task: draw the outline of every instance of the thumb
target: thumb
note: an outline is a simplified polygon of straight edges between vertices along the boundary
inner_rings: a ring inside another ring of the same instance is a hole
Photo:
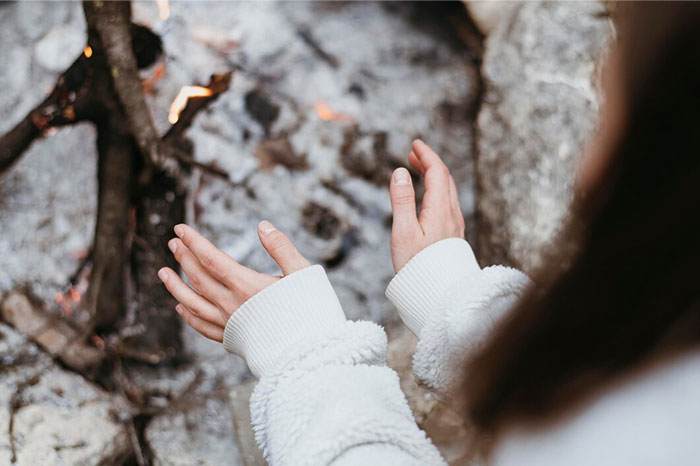
[[[390,186],[390,197],[393,215],[393,223],[392,232],[397,235],[402,236],[412,233],[420,229],[416,213],[416,203],[414,190],[408,170],[402,167],[396,169],[392,175]]]
[[[271,222],[264,220],[258,226],[258,235],[263,246],[272,258],[279,266],[285,276],[302,269],[311,266],[310,262],[301,255],[292,242],[286,235],[277,229]]]

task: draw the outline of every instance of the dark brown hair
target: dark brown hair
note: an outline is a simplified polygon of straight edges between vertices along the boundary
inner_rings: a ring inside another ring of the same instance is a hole
[[[609,156],[609,161],[594,190],[578,201],[576,219],[569,231],[578,239],[575,252],[566,258],[553,255],[548,267],[534,277],[536,285],[526,294],[466,368],[464,388],[468,418],[484,430],[493,431],[512,421],[535,422],[562,412],[644,363],[700,344],[700,4],[667,3],[659,4],[622,5],[617,11],[619,38],[619,96],[615,96],[623,108],[624,120]]]

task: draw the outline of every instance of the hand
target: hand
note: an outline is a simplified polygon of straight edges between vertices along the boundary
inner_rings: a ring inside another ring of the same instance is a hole
[[[224,329],[229,318],[244,302],[268,286],[280,279],[280,277],[260,273],[242,265],[220,250],[189,226],[182,224],[173,227],[177,237],[169,241],[168,245],[193,287],[187,286],[175,271],[167,267],[162,268],[157,274],[168,290],[179,303],[175,308],[186,323],[206,337],[219,342],[223,340]],[[258,227],[258,235],[263,246],[280,267],[284,276],[312,265],[298,251],[287,236],[277,229],[269,222],[263,220]]]
[[[408,158],[409,164],[425,178],[425,192],[419,216],[416,215],[416,205],[415,194],[410,175],[406,168],[399,168],[394,171],[390,184],[390,193],[393,215],[393,221],[391,239],[391,251],[394,268],[397,273],[412,257],[426,247],[440,240],[452,237],[464,238],[465,225],[463,216],[459,203],[458,193],[453,179],[447,167],[436,153],[420,140],[415,140],[412,145],[412,150]]]

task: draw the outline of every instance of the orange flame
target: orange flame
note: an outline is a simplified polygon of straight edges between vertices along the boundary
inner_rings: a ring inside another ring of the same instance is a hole
[[[86,58],[90,58],[93,54],[93,50],[88,44],[84,49],[84,54]]]
[[[159,17],[161,20],[165,20],[169,18],[170,14],[169,0],[155,0],[157,5]]]
[[[333,111],[329,106],[322,101],[316,101],[314,104],[314,109],[317,114],[319,118],[325,121],[335,121],[349,123],[354,123],[354,119],[347,115],[337,112]]]
[[[69,295],[71,300],[76,303],[80,302],[81,297],[81,293],[77,290],[75,288],[71,288],[69,291]]]
[[[206,87],[196,86],[183,86],[173,101],[170,107],[168,120],[172,124],[177,123],[180,114],[187,104],[190,97],[204,97],[212,95],[212,91]]]

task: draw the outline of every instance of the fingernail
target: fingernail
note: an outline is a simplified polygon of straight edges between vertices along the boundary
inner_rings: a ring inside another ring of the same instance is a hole
[[[409,185],[410,183],[410,176],[408,172],[405,168],[398,168],[394,173],[394,184],[397,185]]]
[[[176,252],[177,246],[177,242],[175,239],[172,239],[168,242],[168,246],[171,251],[174,254]]]
[[[182,226],[183,225],[177,225],[174,227],[174,231],[177,236],[181,238],[184,233],[184,230]]]
[[[164,282],[167,281],[168,277],[168,274],[166,270],[165,269],[161,269],[158,273],[158,277]]]
[[[181,304],[179,304],[175,306],[175,308],[176,312],[181,315],[183,312],[183,308]]]
[[[270,222],[266,220],[264,220],[260,222],[258,227],[260,231],[263,235],[266,235],[270,233],[276,229],[274,225]]]

